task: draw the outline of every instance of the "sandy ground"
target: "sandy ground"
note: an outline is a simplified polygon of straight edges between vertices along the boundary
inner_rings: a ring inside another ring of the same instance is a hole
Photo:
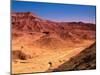
[[[30,47],[30,50],[27,51],[27,48],[23,50],[28,54],[34,55],[33,56],[33,58],[32,59],[24,60],[17,60],[17,62],[12,62],[12,71],[14,74],[21,73],[32,73],[41,72],[45,72],[49,69],[51,69],[51,70],[58,67],[59,66],[70,59],[72,57],[78,54],[93,43],[95,41],[85,41],[85,42],[81,44],[76,47],[71,47],[67,48],[69,47],[64,47],[64,48],[57,50],[59,49],[55,50],[57,49],[53,50],[49,50],[41,49],[33,47]],[[14,48],[16,50],[17,48],[18,47]],[[31,50],[34,48],[34,51]]]

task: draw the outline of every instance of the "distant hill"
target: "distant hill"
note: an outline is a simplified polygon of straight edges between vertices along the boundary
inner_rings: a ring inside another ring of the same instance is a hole
[[[65,40],[68,38],[70,38],[74,39],[74,40],[78,38],[87,39],[95,39],[95,35],[94,37],[96,28],[95,24],[86,23],[80,22],[55,22],[47,20],[45,20],[41,18],[35,14],[34,14],[30,12],[14,12],[11,14],[12,18],[12,24],[13,36],[20,36],[22,35],[17,35],[18,32],[26,32],[24,33],[29,32],[31,33],[35,32],[39,32],[45,34],[52,34],[56,35],[62,39]]]

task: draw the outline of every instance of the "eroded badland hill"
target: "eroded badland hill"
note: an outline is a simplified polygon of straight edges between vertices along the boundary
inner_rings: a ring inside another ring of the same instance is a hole
[[[77,69],[81,69],[80,66],[84,67],[87,62],[82,63],[80,62],[83,62],[83,58],[87,57],[86,60],[87,60],[88,56],[89,58],[88,53],[92,54],[91,53],[93,50],[90,48],[91,49],[87,51],[87,47],[88,49],[95,41],[96,28],[95,24],[86,23],[80,22],[55,22],[47,20],[45,20],[34,14],[29,12],[14,12],[11,14],[12,18],[12,71],[14,74],[21,73],[29,73],[40,72],[44,72],[49,71],[47,70],[53,71],[57,69],[57,71],[70,70]],[[70,63],[71,65],[64,66],[65,69],[61,69],[64,68],[61,66],[65,64],[69,64]],[[92,53],[93,57],[95,58],[95,53]],[[88,64],[91,64],[92,60],[90,60]],[[76,64],[81,65],[77,67],[75,66]],[[69,70],[69,68],[68,66],[71,66]],[[84,69],[88,69],[87,67]],[[80,58],[77,57],[80,56]],[[72,67],[74,66],[75,68]],[[82,53],[83,52],[85,53]]]

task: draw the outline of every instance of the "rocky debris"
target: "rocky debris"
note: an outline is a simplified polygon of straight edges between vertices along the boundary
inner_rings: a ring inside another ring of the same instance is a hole
[[[26,54],[20,50],[14,50],[16,51],[12,51],[12,59],[15,59],[26,60],[31,58],[31,56]]]
[[[51,71],[67,71],[80,70],[85,70],[96,69],[96,43],[94,43],[94,44],[84,50],[79,54],[77,56],[73,57],[68,61],[61,65],[57,68]],[[48,69],[48,71],[49,71],[49,70]]]

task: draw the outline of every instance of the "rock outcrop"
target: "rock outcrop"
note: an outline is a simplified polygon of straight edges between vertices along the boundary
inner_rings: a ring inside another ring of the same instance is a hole
[[[85,70],[96,69],[96,43],[94,43],[94,44],[87,48],[79,54],[77,56],[73,57],[68,61],[61,65],[57,68],[51,71],[68,71],[81,70]],[[49,71],[49,70],[48,69],[48,71]]]

